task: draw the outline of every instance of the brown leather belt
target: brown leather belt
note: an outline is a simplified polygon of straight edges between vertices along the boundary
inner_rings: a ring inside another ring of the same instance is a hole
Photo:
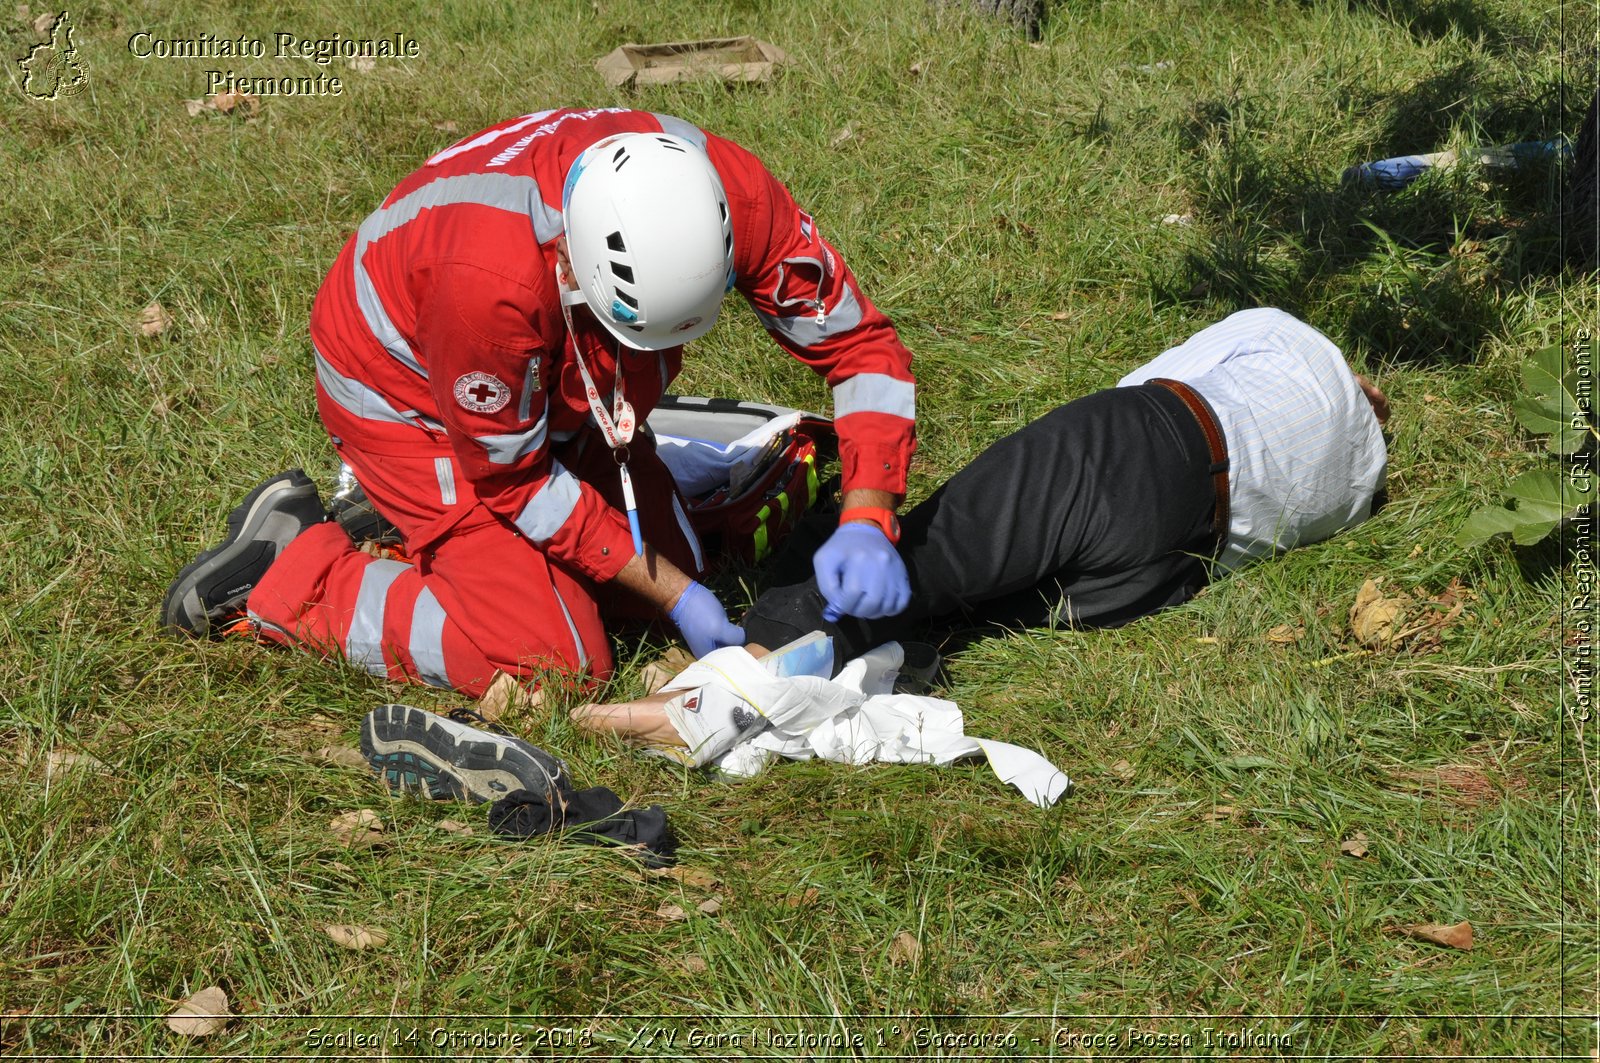
[[[1163,387],[1177,395],[1193,414],[1207,441],[1212,462],[1210,468],[1215,490],[1215,506],[1213,522],[1218,552],[1225,546],[1229,529],[1229,458],[1225,437],[1212,409],[1204,397],[1187,384],[1177,380],[1165,378],[1151,378],[1148,383]]]

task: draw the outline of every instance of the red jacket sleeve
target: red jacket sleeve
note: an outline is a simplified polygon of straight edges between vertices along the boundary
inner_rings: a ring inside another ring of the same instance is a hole
[[[632,538],[625,519],[590,485],[573,475],[549,454],[547,395],[558,350],[544,336],[564,337],[564,328],[539,327],[536,294],[523,282],[471,263],[436,262],[415,270],[419,295],[417,340],[429,368],[429,384],[455,455],[480,500],[551,556],[602,582],[612,579],[633,555]]]
[[[910,355],[888,318],[863,295],[842,256],[822,237],[813,219],[798,208],[787,189],[750,152],[708,133],[707,150],[724,181],[732,215],[736,284],[776,342],[825,377],[833,393],[834,415],[840,442],[843,489],[868,488],[904,495],[908,465],[915,449],[915,388]]]

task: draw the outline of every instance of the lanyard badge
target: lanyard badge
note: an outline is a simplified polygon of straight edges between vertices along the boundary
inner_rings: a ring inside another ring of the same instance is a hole
[[[582,292],[568,288],[558,265],[556,275],[562,308],[573,350],[592,418],[610,447],[619,470],[624,505],[636,553],[642,556],[644,548],[635,495],[628,466],[629,446],[636,427],[634,409],[625,399],[623,383],[623,360],[620,348],[615,361],[615,377],[612,393],[612,409],[608,411],[582,355],[579,337],[573,326],[571,307],[585,302]]]

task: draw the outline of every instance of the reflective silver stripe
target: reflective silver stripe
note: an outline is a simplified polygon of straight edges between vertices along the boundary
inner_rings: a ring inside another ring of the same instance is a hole
[[[777,333],[801,348],[813,348],[825,340],[849,331],[861,323],[863,313],[859,302],[849,286],[845,285],[837,304],[825,317],[824,322],[819,325],[814,315],[783,317],[756,311],[767,329]]]
[[[697,535],[692,527],[675,491],[671,498],[671,502],[677,521],[684,536],[690,544],[695,565],[697,571],[704,571],[704,563],[701,545]]]
[[[663,132],[679,137],[697,146],[702,151],[707,151],[707,138],[705,132],[693,124],[675,116],[652,112],[652,116],[661,124]]]
[[[543,120],[554,113],[551,109],[526,116],[508,126],[488,131],[470,140],[440,151],[428,159],[426,165],[432,166],[437,165],[459,154],[493,142]]]
[[[493,174],[469,174],[438,178],[370,214],[359,226],[353,260],[357,303],[370,330],[391,355],[425,379],[428,375],[389,316],[363,263],[369,245],[417,218],[423,210],[444,205],[475,204],[522,214],[530,218],[536,239],[543,244],[562,232],[561,215],[542,202],[537,181],[531,177],[497,173]]]
[[[437,687],[450,688],[442,641],[446,615],[431,590],[425,587],[417,598],[412,617],[409,651],[419,677],[426,684]]]
[[[395,580],[411,566],[398,561],[381,559],[372,561],[364,569],[345,649],[347,660],[363,667],[372,674],[382,676],[387,674],[387,665],[383,657],[382,642],[383,624],[387,593]]]
[[[439,486],[441,502],[443,506],[454,506],[457,501],[457,494],[451,459],[447,456],[435,457],[436,478]]]
[[[516,527],[535,543],[545,543],[556,534],[571,516],[580,498],[579,481],[558,462],[552,460],[550,476],[529,501],[515,521]]]
[[[546,440],[547,418],[543,416],[533,427],[525,432],[490,436],[471,437],[484,448],[491,463],[497,465],[512,465],[522,458],[542,447]]]
[[[589,656],[579,634],[570,612],[553,581],[551,585],[553,594],[564,616],[575,647],[580,667],[587,668],[589,661]]]
[[[344,410],[359,418],[425,427],[441,433],[444,429],[443,424],[414,410],[396,410],[381,393],[362,382],[342,375],[314,348],[314,360],[317,379],[331,399]]]
[[[869,373],[856,375],[842,382],[833,389],[834,415],[836,419],[855,413],[874,412],[911,419],[915,418],[915,386],[912,382],[897,380],[887,375]]]

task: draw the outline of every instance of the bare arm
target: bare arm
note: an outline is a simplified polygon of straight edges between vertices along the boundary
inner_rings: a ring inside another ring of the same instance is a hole
[[[569,717],[579,730],[594,734],[612,734],[629,741],[650,745],[668,745],[686,748],[686,744],[666,715],[665,705],[683,692],[664,692],[651,694],[631,701],[609,704],[586,704],[572,710]],[[762,658],[771,652],[768,648],[753,644],[744,647],[753,657]]]
[[[692,581],[690,577],[647,544],[642,555],[635,554],[611,581],[654,604],[664,616],[669,614]]]

